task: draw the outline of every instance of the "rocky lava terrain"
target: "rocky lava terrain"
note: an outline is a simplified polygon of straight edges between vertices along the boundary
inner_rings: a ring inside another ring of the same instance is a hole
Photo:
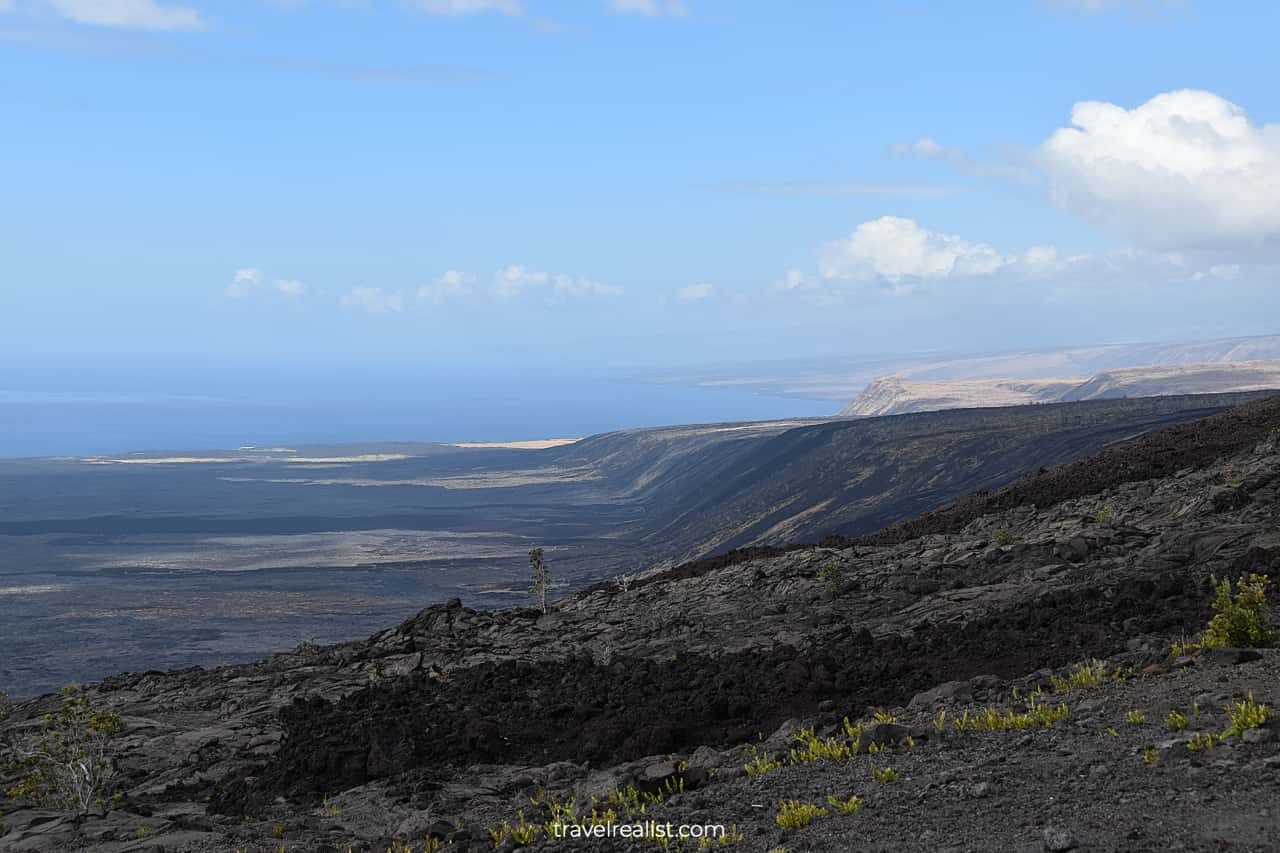
[[[124,801],[112,811],[74,817],[0,799],[0,850],[286,850],[491,849],[654,850],[654,840],[525,838],[521,826],[546,823],[572,800],[578,816],[611,806],[630,819],[733,827],[725,850],[1280,850],[1280,744],[1275,720],[1201,751],[1187,748],[1193,737],[1228,727],[1227,707],[1247,697],[1280,708],[1280,655],[1270,650],[1214,650],[1179,659],[1169,642],[1199,631],[1211,615],[1211,577],[1280,573],[1280,398],[1271,398],[1109,447],[1102,455],[1039,473],[878,534],[783,550],[744,551],[628,581],[602,583],[560,601],[545,615],[531,608],[476,612],[455,601],[435,605],[367,640],[298,650],[247,665],[123,675],[87,687],[86,696],[121,713],[128,729],[115,743]],[[1051,727],[963,732],[945,721],[986,708],[1021,709],[1039,687],[1041,707],[1068,709]],[[790,763],[789,752],[841,741],[845,718],[864,727],[858,753]],[[21,704],[3,731],[18,738],[58,702],[48,696]],[[803,828],[783,829],[774,818],[791,799],[827,810]],[[863,798],[858,812],[844,815],[827,801]],[[1094,684],[1068,679],[1096,657]],[[1171,710],[1187,715],[1187,728],[1168,728]]]

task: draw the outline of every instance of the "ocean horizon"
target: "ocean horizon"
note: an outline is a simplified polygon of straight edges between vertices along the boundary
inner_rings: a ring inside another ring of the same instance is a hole
[[[284,444],[493,441],[580,437],[621,429],[678,424],[831,416],[841,408],[839,402],[767,395],[735,388],[652,382],[578,374],[477,372],[413,371],[401,368],[385,371],[342,371],[204,372],[198,375],[156,371],[89,372],[75,369],[0,376],[0,458],[117,454],[134,451],[217,449]]]

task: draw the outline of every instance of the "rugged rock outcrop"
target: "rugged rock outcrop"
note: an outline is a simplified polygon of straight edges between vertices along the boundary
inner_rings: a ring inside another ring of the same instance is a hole
[[[1148,435],[1070,468],[1050,469],[1000,497],[994,494],[886,536],[773,552],[622,584],[602,584],[556,603],[554,610],[475,611],[455,601],[431,607],[368,640],[294,651],[249,665],[123,675],[88,687],[89,697],[122,713],[129,729],[117,745],[125,799],[120,809],[76,821],[0,800],[0,850],[271,850],[386,849],[395,838],[421,845],[428,834],[455,850],[494,849],[489,830],[574,798],[580,814],[617,789],[655,792],[646,818],[737,826],[737,850],[892,850],[1088,849],[1092,850],[1273,849],[1280,751],[1274,724],[1225,740],[1206,753],[1186,748],[1191,733],[1223,730],[1228,705],[1252,692],[1260,703],[1280,704],[1280,661],[1273,652],[1173,658],[1167,643],[1204,625],[1211,605],[1210,578],[1248,571],[1280,575],[1280,399],[1270,399],[1207,421]],[[1071,708],[1067,719],[1047,729],[969,735],[933,727],[937,713],[988,703],[1012,707],[1038,686]],[[896,718],[863,735],[885,751],[746,774],[754,750],[785,757],[797,727],[837,734],[843,717],[868,722],[879,708]],[[830,813],[802,830],[783,830],[773,818],[783,800],[844,800],[855,793],[866,803],[858,814]],[[1106,685],[1053,693],[1052,676],[1093,657],[1108,659]],[[538,838],[545,849],[657,849],[650,843],[617,839],[555,843]],[[7,732],[34,726],[57,700],[47,697],[21,704]],[[1198,712],[1186,731],[1166,731],[1165,714]],[[896,781],[877,783],[870,767],[896,769]],[[513,849],[517,839],[499,831],[499,849]]]

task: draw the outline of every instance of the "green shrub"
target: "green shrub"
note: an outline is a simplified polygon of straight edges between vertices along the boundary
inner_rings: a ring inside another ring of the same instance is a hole
[[[1179,712],[1175,709],[1171,709],[1166,720],[1169,729],[1175,731],[1185,730],[1189,725],[1189,721],[1186,715]]]
[[[876,781],[882,784],[887,784],[900,778],[898,772],[892,768],[886,767],[882,768],[878,768],[873,765],[871,767],[872,774]]]
[[[848,799],[844,800],[837,799],[835,796],[828,796],[828,804],[838,812],[844,815],[849,815],[854,814],[861,810],[864,805],[864,800],[856,795],[851,795]]]
[[[1223,733],[1223,737],[1238,736],[1248,729],[1260,727],[1266,723],[1273,715],[1266,706],[1257,704],[1251,691],[1246,700],[1235,703],[1226,710],[1232,725]]]
[[[823,562],[819,569],[818,578],[823,590],[830,595],[837,596],[845,592],[849,586],[849,580],[845,566],[840,560],[830,559]]]
[[[114,786],[115,770],[111,748],[113,739],[126,729],[119,713],[95,708],[74,685],[63,689],[61,703],[57,712],[46,715],[40,733],[30,743],[17,745],[19,781],[5,792],[10,796],[81,813],[111,800]]]
[[[776,824],[785,829],[798,829],[807,826],[813,819],[827,815],[827,810],[817,806],[794,800],[790,800],[782,802],[775,818]]]
[[[1231,646],[1236,647],[1253,647],[1269,645],[1278,639],[1277,631],[1272,626],[1266,596],[1269,579],[1263,575],[1251,574],[1246,578],[1242,578],[1236,583],[1234,595],[1230,579],[1214,580],[1216,595],[1213,607],[1214,614],[1204,634],[1203,645],[1207,647]]]

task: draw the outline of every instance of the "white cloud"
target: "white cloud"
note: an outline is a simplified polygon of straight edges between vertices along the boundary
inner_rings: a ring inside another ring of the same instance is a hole
[[[714,285],[707,283],[697,283],[679,289],[675,294],[674,301],[681,304],[685,304],[707,300],[713,296],[715,290]]]
[[[494,12],[513,16],[522,14],[522,7],[519,0],[410,0],[411,6],[429,14],[448,16],[458,16],[490,12]]]
[[[186,6],[162,3],[151,0],[46,0],[54,11],[66,19],[83,24],[106,27],[166,31],[188,31],[205,29],[207,24],[198,11]]]
[[[225,295],[230,299],[242,300],[258,293],[275,293],[290,299],[296,299],[303,295],[306,289],[303,283],[295,279],[286,279],[270,278],[258,268],[243,268],[236,271],[225,290]]]
[[[680,18],[687,17],[689,13],[687,5],[683,0],[610,0],[609,6],[612,12],[619,14],[631,14],[649,17],[675,17]]]
[[[572,300],[613,297],[622,294],[622,288],[599,283],[587,278],[530,270],[518,265],[510,265],[494,273],[494,295],[501,301],[511,301],[533,292],[542,293],[547,304],[556,304]]]
[[[405,294],[401,291],[391,291],[375,287],[356,287],[342,295],[340,302],[342,308],[349,311],[376,314],[399,313],[405,308]]]
[[[906,279],[935,279],[956,276],[972,276],[989,274],[1011,262],[988,244],[969,242],[957,236],[927,230],[908,218],[885,216],[859,225],[848,238],[831,242],[823,247],[819,260],[819,271],[823,278],[861,281],[882,280],[894,285]]]
[[[1052,201],[1060,206],[1107,229],[1132,237],[1143,245],[1163,249],[1233,250],[1264,247],[1280,251],[1280,125],[1254,125],[1243,109],[1208,91],[1180,90],[1158,95],[1132,110],[1104,102],[1077,102],[1071,116],[1073,127],[1059,129],[1037,150]]]
[[[437,305],[467,296],[470,292],[470,277],[464,273],[456,270],[449,270],[430,283],[420,286],[417,290],[415,296],[418,304],[430,304]]]

